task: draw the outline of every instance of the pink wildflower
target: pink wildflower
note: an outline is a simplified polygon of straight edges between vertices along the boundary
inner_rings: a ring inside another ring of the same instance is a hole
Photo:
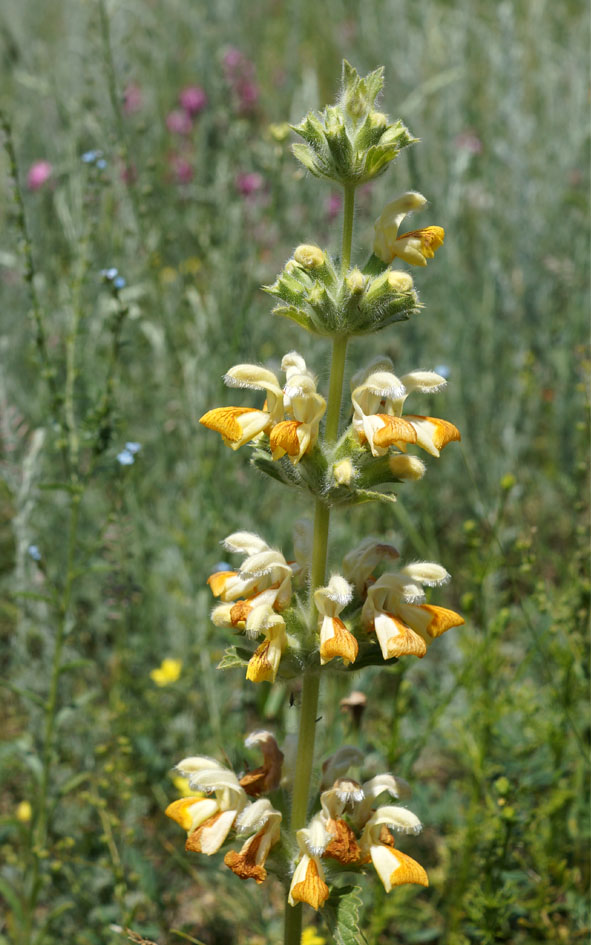
[[[141,88],[136,83],[129,83],[124,91],[123,100],[123,109],[126,114],[131,114],[140,110],[143,104],[143,100]]]
[[[223,57],[223,66],[229,71],[233,71],[244,62],[243,54],[235,47],[229,47]]]
[[[192,131],[192,120],[190,115],[186,111],[176,110],[172,110],[168,115],[166,119],[166,125],[169,131],[174,134],[187,135]]]
[[[240,109],[243,111],[247,111],[253,108],[257,103],[259,96],[259,88],[256,82],[247,79],[237,83],[236,88],[236,92],[238,96]]]
[[[41,160],[32,164],[27,175],[27,185],[30,190],[39,190],[47,181],[51,177],[53,170],[52,164],[45,160]]]
[[[342,198],[340,194],[336,193],[332,193],[325,201],[325,206],[330,223],[338,216],[342,206]]]
[[[187,184],[192,181],[194,174],[193,166],[187,158],[177,154],[173,154],[169,159],[170,166],[174,174],[178,184]]]
[[[481,154],[483,150],[483,145],[481,140],[475,132],[469,129],[456,136],[455,140],[455,144],[458,149],[467,151],[473,154]]]
[[[179,93],[179,102],[183,110],[190,116],[194,116],[203,110],[207,103],[207,96],[204,90],[198,86],[187,86]]]
[[[237,175],[235,182],[236,188],[241,195],[248,198],[253,196],[263,188],[264,184],[264,178],[257,172],[251,172],[247,173],[241,173]]]

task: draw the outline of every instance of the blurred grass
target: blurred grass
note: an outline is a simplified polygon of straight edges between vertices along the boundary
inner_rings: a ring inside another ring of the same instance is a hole
[[[463,437],[416,488],[402,489],[394,513],[359,508],[334,523],[334,559],[371,531],[397,538],[406,556],[439,559],[454,575],[447,602],[464,610],[468,625],[439,641],[426,660],[333,683],[324,703],[323,751],[354,735],[335,706],[351,687],[371,696],[361,740],[371,772],[384,762],[413,783],[415,809],[428,828],[417,845],[432,880],[428,893],[402,888],[386,898],[376,882],[365,881],[369,943],[583,942],[589,925],[585,907],[589,720],[586,703],[588,367],[588,92],[583,63],[588,12],[581,2],[372,2],[217,4],[167,2],[23,4],[5,0],[0,27],[0,102],[12,125],[39,300],[58,391],[65,391],[67,344],[77,323],[74,390],[83,468],[88,472],[112,341],[113,299],[99,271],[115,265],[128,282],[120,297],[127,309],[115,382],[115,407],[83,499],[72,622],[65,649],[76,663],[61,679],[52,798],[56,803],[43,862],[43,892],[33,928],[47,926],[43,941],[94,945],[124,940],[114,927],[126,924],[161,943],[181,940],[169,929],[180,928],[208,943],[276,941],[281,898],[272,884],[254,895],[215,862],[190,859],[160,811],[175,791],[167,771],[179,757],[196,750],[244,764],[240,738],[264,719],[280,734],[295,724],[286,703],[214,669],[227,641],[209,625],[205,579],[220,556],[218,541],[240,525],[289,546],[292,521],[305,510],[250,474],[244,454],[234,456],[196,423],[209,406],[229,401],[220,375],[241,360],[274,362],[296,346],[325,380],[327,346],[272,318],[259,284],[271,281],[296,243],[310,239],[338,250],[338,225],[331,227],[326,188],[303,173],[267,129],[333,99],[343,55],[362,71],[386,65],[385,111],[403,118],[422,142],[385,177],[359,195],[356,240],[357,259],[365,258],[373,221],[386,201],[411,186],[431,200],[424,222],[446,226],[446,246],[416,280],[425,309],[417,319],[354,346],[350,371],[378,351],[393,356],[398,372],[446,364],[451,380],[435,411],[457,423]],[[7,161],[1,157],[0,258],[2,321],[0,536],[0,634],[11,687],[2,689],[0,831],[6,881],[22,889],[30,826],[14,818],[19,801],[33,798],[54,630],[50,593],[63,587],[68,494],[43,487],[63,477],[59,439],[33,340],[22,241]],[[259,99],[244,112],[224,75],[223,56],[234,45],[255,67]],[[166,129],[166,118],[189,83],[203,86],[209,100],[186,141]],[[180,682],[159,690],[148,675],[168,655],[184,660]],[[54,166],[49,183],[34,193],[24,187],[28,168],[42,158]],[[0,940],[20,944],[18,903],[9,902]],[[259,173],[263,187],[247,199],[239,193],[238,175]],[[127,439],[143,444],[133,466],[123,467],[115,460]],[[141,88],[143,107],[127,115],[122,94],[132,82]],[[80,161],[90,148],[104,151],[104,171]],[[194,170],[190,183],[175,180],[179,156]],[[85,778],[58,802],[59,791],[77,774]],[[40,563],[26,552],[31,543],[40,549]]]

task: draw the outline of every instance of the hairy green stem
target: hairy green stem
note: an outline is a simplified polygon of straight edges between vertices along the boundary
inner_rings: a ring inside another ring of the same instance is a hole
[[[320,679],[319,673],[309,671],[304,675],[291,815],[291,830],[293,834],[306,825],[314,753],[315,731],[319,697]],[[330,507],[318,499],[315,506],[314,532],[310,580],[310,630],[315,633],[318,617],[314,600],[314,591],[325,583],[330,519]],[[333,445],[338,438],[343,384],[348,336],[338,336],[333,339],[332,357],[324,436],[325,445]],[[345,188],[345,200],[341,265],[343,275],[350,266],[354,209],[354,188]],[[301,903],[293,907],[286,904],[284,931],[284,945],[300,945],[302,930],[302,912]]]
[[[350,266],[354,215],[355,188],[352,184],[344,188],[344,205],[343,228],[341,263],[341,271],[343,276]]]

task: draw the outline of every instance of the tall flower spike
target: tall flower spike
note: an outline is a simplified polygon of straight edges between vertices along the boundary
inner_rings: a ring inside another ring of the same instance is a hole
[[[320,629],[320,653],[321,665],[325,664],[337,656],[341,657],[346,665],[354,662],[358,654],[358,644],[356,639],[338,616],[341,611],[352,599],[352,589],[346,580],[338,575],[333,575],[330,580],[328,586],[319,588],[314,593],[315,604],[322,619]]]
[[[361,616],[362,622],[369,631],[375,631],[384,659],[409,655],[424,656],[432,640],[451,628],[464,624],[463,618],[453,611],[424,603],[422,584],[433,585],[444,583],[450,577],[441,566],[430,563],[418,563],[406,567],[400,572],[384,574],[369,588]]]
[[[392,828],[400,832],[415,834],[421,830],[421,824],[417,817],[405,808],[395,807],[382,807],[376,811],[366,824],[360,842],[362,853],[371,860],[387,893],[394,886],[408,883],[429,886],[428,877],[423,867],[410,857],[395,849],[394,841],[388,828]]]
[[[396,256],[413,265],[426,266],[428,259],[433,257],[435,252],[444,242],[444,228],[437,226],[430,226],[398,235],[398,230],[403,219],[409,212],[423,208],[427,201],[424,196],[411,190],[387,205],[375,224],[375,237],[373,251],[382,262],[389,264]]]
[[[225,383],[229,386],[265,391],[267,396],[263,410],[233,406],[214,408],[201,417],[199,422],[206,427],[220,433],[225,444],[235,450],[264,432],[269,430],[283,418],[283,392],[274,373],[257,365],[243,364],[232,367],[224,377]]]

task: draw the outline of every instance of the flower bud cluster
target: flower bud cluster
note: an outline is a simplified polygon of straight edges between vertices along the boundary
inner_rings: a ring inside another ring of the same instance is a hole
[[[376,332],[395,322],[406,320],[420,310],[411,275],[403,271],[388,269],[376,276],[366,274],[357,268],[349,269],[342,278],[338,275],[333,261],[319,246],[303,245],[298,247],[274,283],[263,287],[265,291],[279,299],[281,303],[273,309],[274,314],[289,318],[310,332],[326,336],[353,336]]]
[[[300,124],[291,127],[306,142],[292,145],[293,155],[315,176],[338,182],[345,186],[357,186],[381,175],[402,149],[417,141],[400,120],[392,124],[388,117],[376,109],[376,100],[383,87],[383,68],[377,70],[362,78],[348,62],[344,60],[341,93],[337,105],[326,107],[321,114],[310,112]]]

